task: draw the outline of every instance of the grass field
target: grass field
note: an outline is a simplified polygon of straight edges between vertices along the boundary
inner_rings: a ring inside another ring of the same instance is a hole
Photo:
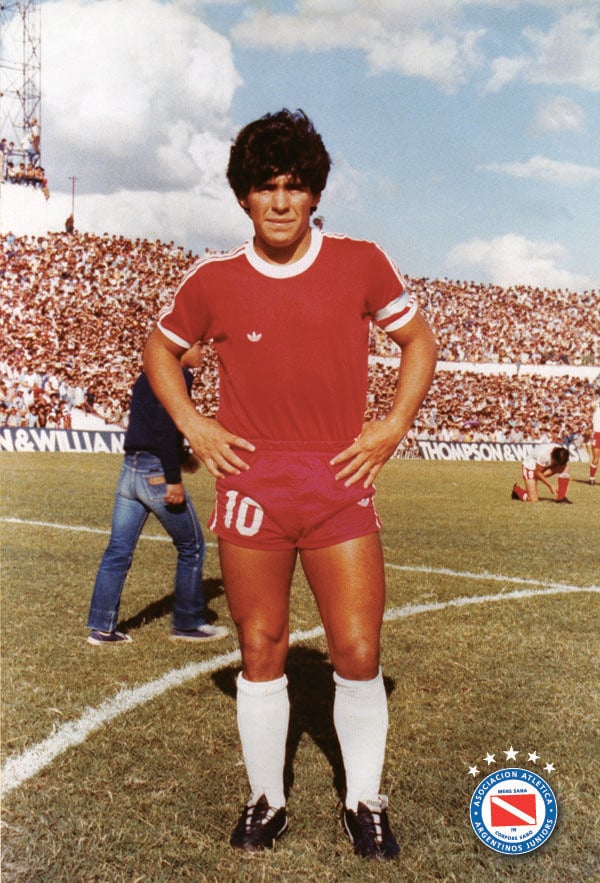
[[[331,720],[331,671],[315,605],[300,571],[296,574],[292,599],[293,640],[288,671],[292,706],[288,760],[290,829],[273,852],[246,856],[230,849],[226,840],[247,795],[235,720],[234,679],[240,665],[235,638],[201,648],[167,640],[174,553],[156,521],[149,520],[122,597],[122,624],[135,640],[120,648],[93,648],[86,643],[85,619],[95,572],[106,542],[119,457],[74,454],[2,454],[2,645],[3,881],[132,881],[441,881],[595,881],[600,879],[600,717],[600,606],[598,537],[600,489],[587,486],[587,465],[572,465],[571,506],[512,503],[509,489],[520,473],[516,464],[393,461],[379,478],[377,503],[384,525],[389,610],[383,632],[383,665],[389,697],[390,727],[383,788],[390,798],[391,817],[403,849],[398,863],[372,865],[356,858],[340,827],[338,811],[341,763]],[[558,829],[541,848],[524,858],[499,855],[477,840],[470,825],[469,802],[476,784],[493,769],[515,765],[540,772],[558,800]],[[212,535],[207,534],[206,584],[211,614],[220,623],[230,624]],[[187,480],[204,524],[211,510],[212,480],[203,472]],[[520,754],[508,764],[503,752],[513,746]],[[535,767],[526,758],[534,750],[540,757]],[[486,765],[485,754],[495,754],[496,765]]]

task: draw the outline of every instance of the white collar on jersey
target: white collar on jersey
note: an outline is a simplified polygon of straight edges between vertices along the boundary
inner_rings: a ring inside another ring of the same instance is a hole
[[[289,278],[299,275],[307,270],[315,261],[321,249],[323,238],[321,231],[315,227],[311,227],[311,242],[309,248],[300,260],[287,264],[276,264],[266,261],[256,253],[251,239],[245,245],[245,254],[252,267],[263,275],[278,279]]]

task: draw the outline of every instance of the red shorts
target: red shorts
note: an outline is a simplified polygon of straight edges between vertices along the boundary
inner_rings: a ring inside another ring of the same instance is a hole
[[[596,449],[600,449],[600,432],[596,432],[593,434],[593,438],[592,447]]]
[[[375,487],[365,489],[361,483],[347,487],[334,477],[340,466],[332,467],[328,462],[344,447],[337,444],[324,451],[325,444],[301,446],[295,443],[274,449],[261,449],[251,453],[243,452],[243,457],[250,467],[240,475],[221,478],[216,481],[216,504],[208,526],[217,536],[235,545],[264,550],[314,549],[327,547],[379,531],[381,527],[374,503]]]
[[[522,476],[525,481],[532,480],[537,480],[535,469],[531,469],[523,465],[522,468]]]

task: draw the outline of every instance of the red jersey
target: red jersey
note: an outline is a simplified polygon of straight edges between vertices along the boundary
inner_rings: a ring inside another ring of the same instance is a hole
[[[368,335],[371,320],[387,331],[397,330],[414,316],[417,306],[395,264],[376,244],[312,230],[309,250],[299,261],[283,265],[268,263],[257,255],[251,242],[228,253],[209,256],[201,260],[185,277],[169,306],[160,311],[159,327],[170,340],[187,348],[196,341],[213,342],[219,359],[220,401],[217,419],[226,429],[249,440],[349,443],[361,430],[365,411],[368,377]]]

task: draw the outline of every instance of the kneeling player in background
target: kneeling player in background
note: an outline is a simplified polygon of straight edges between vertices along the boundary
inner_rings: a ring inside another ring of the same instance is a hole
[[[512,499],[535,503],[539,502],[538,481],[546,485],[559,503],[572,503],[566,496],[570,478],[568,471],[569,452],[567,448],[561,445],[541,445],[535,453],[526,458],[522,465],[522,475],[525,485],[525,489],[515,482],[512,491]],[[557,489],[548,479],[554,475],[558,475]]]

